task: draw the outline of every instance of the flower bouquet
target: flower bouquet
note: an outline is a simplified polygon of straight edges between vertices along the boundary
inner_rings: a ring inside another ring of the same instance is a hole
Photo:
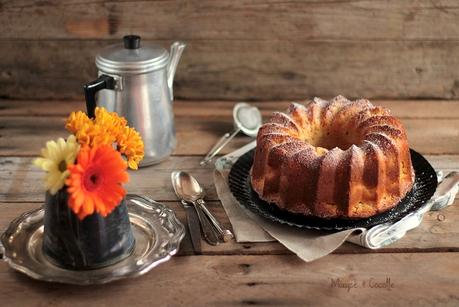
[[[113,112],[108,112],[103,108],[96,108],[93,120],[82,111],[73,112],[66,121],[66,129],[72,133],[65,141],[62,137],[55,141],[49,141],[34,163],[46,172],[44,180],[46,192],[43,251],[49,260],[62,267],[78,270],[97,268],[112,264],[130,255],[134,247],[135,242],[132,232],[126,205],[123,200],[126,194],[123,184],[128,182],[129,178],[127,168],[136,169],[144,154],[143,142],[138,132],[127,125],[127,121]]]

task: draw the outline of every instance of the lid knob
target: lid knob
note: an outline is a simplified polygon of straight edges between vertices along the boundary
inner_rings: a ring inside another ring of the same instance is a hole
[[[124,47],[126,49],[139,49],[140,47],[140,43],[141,37],[136,35],[127,35],[123,37]]]

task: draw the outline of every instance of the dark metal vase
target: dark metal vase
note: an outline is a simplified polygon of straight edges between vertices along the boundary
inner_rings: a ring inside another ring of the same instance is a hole
[[[67,204],[68,194],[64,188],[54,195],[46,193],[44,227],[44,232],[43,251],[52,262],[62,267],[75,270],[82,270],[100,268],[117,262],[130,255],[134,248],[135,242],[132,232],[127,209],[124,200],[105,218],[96,213],[89,216],[80,221]]]

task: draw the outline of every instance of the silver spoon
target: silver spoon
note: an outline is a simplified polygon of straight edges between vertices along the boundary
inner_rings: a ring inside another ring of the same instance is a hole
[[[212,223],[219,236],[225,243],[234,237],[231,231],[223,228],[223,227],[207,208],[203,199],[205,195],[205,193],[201,186],[195,178],[190,174],[186,172],[181,171],[173,173],[177,173],[175,176],[180,184],[176,186],[180,189],[184,199],[194,204],[196,208],[200,208],[206,215]]]
[[[197,214],[204,238],[211,245],[218,245],[220,242],[219,233],[213,227],[209,220],[206,216],[201,207],[196,202],[197,199],[194,195],[194,190],[190,189],[190,181],[187,173],[179,171],[175,171],[171,173],[171,179],[174,190],[176,194],[181,200],[182,205],[187,209],[188,204],[191,203],[193,206]]]
[[[225,146],[241,131],[248,136],[252,137],[256,137],[259,129],[262,124],[262,117],[260,112],[258,108],[246,103],[242,102],[236,104],[233,108],[233,118],[235,129],[230,133],[225,133],[211,149],[205,157],[200,163],[201,166],[205,165],[211,161],[221,150]]]

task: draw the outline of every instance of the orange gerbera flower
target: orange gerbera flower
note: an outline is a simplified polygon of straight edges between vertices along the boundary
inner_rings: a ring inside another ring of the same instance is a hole
[[[126,193],[121,184],[128,181],[127,164],[120,155],[120,153],[107,144],[102,146],[91,148],[87,146],[82,147],[77,157],[77,163],[69,166],[70,175],[66,181],[68,188],[69,198],[68,205],[81,221],[87,216],[96,212],[105,217],[121,202]]]

